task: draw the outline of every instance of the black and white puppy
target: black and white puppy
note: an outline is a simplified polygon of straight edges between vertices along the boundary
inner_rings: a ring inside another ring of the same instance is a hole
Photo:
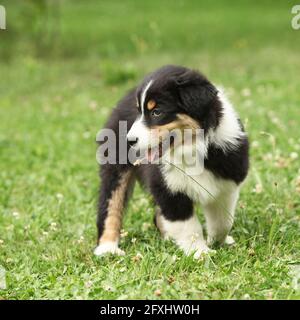
[[[196,167],[192,177],[185,173],[186,167],[184,162],[173,167],[171,160],[165,161],[164,154],[159,153],[159,157],[162,161],[158,163],[151,163],[135,166],[131,163],[121,163],[118,155],[116,163],[106,163],[101,166],[101,188],[100,192],[97,224],[98,230],[98,245],[93,253],[100,255],[107,253],[125,254],[118,246],[119,241],[123,211],[136,179],[150,191],[157,206],[155,222],[163,237],[171,239],[188,255],[193,254],[196,259],[209,250],[209,246],[214,243],[233,243],[233,239],[228,235],[232,227],[235,208],[238,200],[241,184],[246,177],[249,165],[248,150],[248,140],[242,124],[231,104],[222,92],[215,87],[205,76],[198,72],[184,67],[171,65],[162,67],[146,77],[141,84],[122,99],[114,110],[106,126],[119,136],[119,121],[126,121],[128,129],[126,150],[147,150],[148,160],[154,158],[149,147],[158,147],[161,142],[153,142],[152,135],[154,131],[163,139],[167,135],[159,133],[179,129],[201,129],[204,133],[202,150],[203,166]],[[207,242],[204,238],[201,225],[193,209],[195,203],[201,203],[207,226]],[[188,146],[180,149],[180,154],[191,151],[195,143],[193,139]],[[176,156],[177,146],[173,140],[170,148]],[[116,149],[120,148],[121,140],[117,138]]]

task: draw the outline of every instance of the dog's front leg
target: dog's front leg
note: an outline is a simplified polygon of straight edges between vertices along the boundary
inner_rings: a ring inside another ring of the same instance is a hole
[[[210,251],[204,239],[201,225],[196,215],[194,213],[189,219],[172,221],[166,219],[163,214],[156,214],[156,224],[161,233],[165,239],[171,239],[183,250],[186,255],[190,255],[193,254],[194,259],[199,259],[203,254]]]
[[[235,207],[238,199],[239,193],[239,189],[237,186],[236,189],[226,193],[222,194],[219,199],[208,204],[204,206],[204,212],[206,220],[207,226],[207,231],[208,237],[207,241],[209,245],[217,244],[219,245],[226,244],[230,245],[234,243],[234,239],[228,235],[232,227],[234,220]]]
[[[191,199],[182,193],[172,193],[165,187],[163,183],[156,183],[153,181],[151,188],[152,193],[159,208],[156,214],[156,218],[155,219],[156,225],[165,239],[171,239],[183,250],[186,255],[193,255],[196,259],[200,258],[203,253],[206,253],[210,250],[206,244],[203,236],[202,227],[197,217],[193,212],[193,203]]]

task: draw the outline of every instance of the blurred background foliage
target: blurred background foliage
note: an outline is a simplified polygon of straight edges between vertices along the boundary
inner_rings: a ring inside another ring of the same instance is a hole
[[[0,61],[8,64],[11,60],[28,61],[46,60],[50,61],[83,59],[97,62],[96,69],[101,72],[104,82],[109,85],[124,83],[137,78],[138,72],[132,58],[139,57],[161,55],[172,56],[171,63],[178,54],[183,61],[194,53],[200,52],[212,57],[233,52],[243,59],[248,59],[260,48],[268,48],[270,52],[280,44],[281,48],[297,49],[299,44],[294,41],[296,35],[290,27],[291,13],[288,1],[278,1],[264,0],[256,4],[249,0],[231,1],[221,0],[217,2],[200,0],[149,0],[145,1],[133,0],[88,0],[2,0],[1,4],[5,6],[7,14],[7,30],[0,32]]]
[[[7,19],[7,30],[1,33],[0,58],[8,60],[19,55],[31,55],[39,57],[47,57],[50,55],[55,55],[60,29],[60,1],[34,0],[14,1],[4,1],[0,3],[6,8]]]
[[[132,0],[127,1],[117,0],[110,1],[106,0],[75,0],[4,0],[0,3],[5,6],[7,11],[7,32],[1,32],[0,55],[2,59],[9,59],[16,55],[32,55],[45,58],[50,57],[74,58],[95,55],[111,58],[126,54],[142,54],[150,52],[177,50],[188,52],[190,50],[245,50],[253,49],[268,38],[268,46],[279,44],[293,46],[293,35],[286,25],[290,25],[291,18],[289,1],[275,1],[262,0],[257,7],[251,0],[231,1],[220,0],[216,3],[212,1],[194,0],[185,1],[157,0],[146,1]],[[226,14],[227,21],[223,21]],[[220,33],[224,37],[217,37]],[[247,40],[243,35],[247,34]]]

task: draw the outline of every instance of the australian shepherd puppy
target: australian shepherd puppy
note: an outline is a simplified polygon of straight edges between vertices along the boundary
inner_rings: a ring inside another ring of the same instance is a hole
[[[184,67],[168,65],[161,68],[146,76],[139,86],[130,91],[118,104],[114,110],[105,128],[114,133],[115,137],[100,143],[102,147],[105,143],[107,148],[102,157],[107,157],[110,151],[114,156],[108,161],[102,161],[101,170],[101,188],[100,192],[97,223],[98,231],[98,245],[93,253],[97,255],[112,253],[121,255],[125,252],[119,248],[119,241],[122,218],[126,203],[133,189],[134,183],[137,180],[150,191],[157,207],[154,222],[165,239],[171,239],[188,255],[192,254],[196,258],[209,251],[212,244],[234,243],[233,238],[229,234],[233,224],[235,209],[239,195],[241,185],[247,175],[249,163],[248,154],[248,140],[242,124],[231,104],[222,91],[218,89],[201,73]],[[195,203],[200,203],[206,220],[207,232],[207,239],[204,238],[201,225],[194,211]],[[189,137],[185,140],[184,130],[190,131]]]

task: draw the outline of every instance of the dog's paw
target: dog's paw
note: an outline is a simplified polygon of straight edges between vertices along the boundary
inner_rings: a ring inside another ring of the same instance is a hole
[[[194,259],[199,259],[203,257],[205,255],[209,253],[213,253],[214,251],[215,250],[211,250],[207,245],[205,241],[199,239],[197,240],[195,242],[195,240],[189,243],[185,243],[182,247],[186,255],[190,256],[192,254]]]
[[[224,243],[227,245],[234,245],[235,243],[235,241],[233,237],[231,236],[227,236]]]
[[[213,238],[208,236],[207,241],[208,245],[211,247],[215,247],[217,248],[225,245],[229,245],[230,246],[235,244],[235,241],[233,237],[228,235],[228,236],[221,238],[223,239],[219,239]]]
[[[212,254],[216,253],[216,250],[213,250],[208,247],[209,246],[204,245],[204,247],[202,244],[202,246],[196,249],[196,251],[194,251],[193,258],[198,260],[199,259],[203,258],[205,255]]]
[[[118,247],[118,243],[114,242],[108,242],[100,244],[95,248],[94,253],[97,256],[101,256],[109,253],[121,256],[125,255],[125,252]]]

